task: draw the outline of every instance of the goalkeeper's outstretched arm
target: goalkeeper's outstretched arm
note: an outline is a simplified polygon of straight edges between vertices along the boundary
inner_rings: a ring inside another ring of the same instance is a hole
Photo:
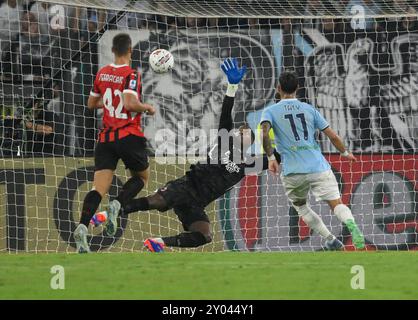
[[[231,59],[225,59],[221,67],[228,79],[228,85],[226,94],[223,101],[221,114],[218,128],[219,130],[224,129],[229,130],[233,129],[232,109],[234,104],[234,99],[239,83],[245,75],[246,71],[246,67],[245,65],[240,69],[236,58]]]
[[[222,129],[231,130],[233,127],[232,111],[234,103],[234,99],[235,93],[233,96],[229,96],[227,92],[224,98],[222,106],[221,115],[220,117],[218,129],[220,130]]]

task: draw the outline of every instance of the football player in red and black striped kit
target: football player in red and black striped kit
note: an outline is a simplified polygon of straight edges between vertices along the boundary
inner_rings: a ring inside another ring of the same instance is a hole
[[[108,210],[108,218],[105,230],[110,237],[115,235],[117,227],[117,219],[120,208],[124,206],[138,194],[147,182],[149,177],[149,166],[146,148],[146,140],[141,129],[141,113],[145,112],[152,116],[155,112],[154,106],[141,102],[141,83],[140,74],[130,67],[132,48],[132,42],[129,35],[121,33],[113,38],[112,52],[115,56],[114,63],[105,66],[98,71],[88,102],[89,110],[103,108],[103,128],[99,134],[95,152],[95,168],[93,188],[86,196],[83,204],[80,222],[74,232],[74,237],[79,253],[90,252],[87,240],[88,226],[103,197],[109,190],[118,161],[122,159],[126,167],[131,173],[131,178],[125,183],[116,199],[110,202]]]

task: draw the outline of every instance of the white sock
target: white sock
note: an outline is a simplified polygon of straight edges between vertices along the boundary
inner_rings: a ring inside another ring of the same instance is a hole
[[[338,204],[334,209],[334,213],[339,220],[344,223],[346,223],[347,220],[354,220],[351,210],[345,205],[343,204]]]
[[[314,212],[309,206],[305,204],[306,205],[296,207],[295,205],[295,208],[300,216],[301,216],[304,222],[313,230],[327,240],[331,240],[335,238],[329,230],[325,225],[319,215]]]
[[[77,229],[81,229],[88,230],[88,229],[84,224],[80,223],[79,223],[76,229],[77,231]]]
[[[121,203],[116,199],[115,199],[111,201],[113,202],[111,203],[114,203],[118,209],[119,211],[121,208]]]

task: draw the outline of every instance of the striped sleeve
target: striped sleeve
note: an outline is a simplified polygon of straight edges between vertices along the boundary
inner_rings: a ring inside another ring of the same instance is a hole
[[[99,74],[97,74],[94,82],[92,90],[90,92],[90,96],[96,97],[100,97],[101,95],[99,87]]]
[[[140,99],[141,93],[141,85],[140,76],[138,72],[135,71],[133,72],[127,76],[125,83],[125,87],[124,88],[123,93],[129,93],[134,95],[139,99]]]

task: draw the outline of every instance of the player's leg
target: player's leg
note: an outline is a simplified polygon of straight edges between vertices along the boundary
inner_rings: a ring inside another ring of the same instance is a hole
[[[165,199],[158,193],[145,197],[143,197],[129,201],[127,205],[124,206],[121,212],[123,215],[127,215],[131,213],[140,211],[157,210],[161,212],[167,211],[169,208]]]
[[[342,242],[337,239],[328,229],[318,214],[313,211],[307,202],[307,198],[310,187],[309,182],[305,179],[306,175],[294,175],[292,176],[283,176],[282,179],[288,197],[298,214],[309,227],[324,238],[326,242],[325,243],[326,248],[330,250],[340,250],[343,246]]]
[[[354,220],[353,216],[350,209],[342,203],[337,181],[332,170],[329,170],[324,172],[310,175],[312,192],[317,200],[322,200],[327,202],[331,209],[340,221],[346,225],[352,235],[354,246],[359,249],[364,248],[365,244],[364,237]]]
[[[77,251],[81,253],[89,252],[89,247],[87,241],[88,226],[100,203],[103,197],[108,191],[111,185],[115,168],[119,158],[115,152],[113,143],[98,143],[95,148],[95,171],[92,191],[87,194],[84,200],[81,214],[80,223],[74,232],[74,237],[77,247]]]
[[[212,241],[212,236],[210,230],[210,223],[205,221],[196,221],[189,227],[187,232],[183,232],[174,236],[170,236],[157,238],[149,238],[144,241],[144,245],[149,251],[154,252],[162,252],[165,246],[172,247],[193,248],[205,245]]]
[[[118,195],[115,200],[120,203],[121,207],[125,207],[143,188],[147,184],[149,179],[150,171],[149,167],[142,171],[135,171],[131,170],[131,178],[123,185],[122,190]]]
[[[118,218],[121,208],[125,207],[143,188],[147,184],[149,176],[149,168],[142,171],[136,172],[131,170],[131,177],[123,186],[121,191],[118,195],[116,199],[112,200],[109,204],[108,209],[108,219],[105,225],[105,231],[108,236],[114,236],[116,232],[118,224],[117,218]]]
[[[75,231],[74,232],[74,237],[76,244],[78,253],[84,253],[89,252],[89,247],[87,241],[88,226],[97,209],[98,208],[103,197],[108,191],[110,187],[113,177],[113,171],[108,169],[104,169],[95,172],[94,176],[93,187],[88,193],[84,199],[81,215],[80,222]]]
[[[118,224],[118,220],[117,220],[121,208],[126,206],[143,188],[147,184],[150,174],[148,158],[146,150],[146,141],[144,138],[131,135],[124,138],[117,142],[118,153],[125,165],[127,169],[129,169],[131,173],[131,177],[123,186],[121,191],[116,198],[109,203],[108,212],[108,219],[105,226],[105,231],[107,235],[114,236],[116,232]]]
[[[178,207],[186,205],[190,203],[196,203],[196,200],[193,194],[195,188],[187,176],[184,176],[177,179],[170,181],[164,186],[158,189],[156,193],[150,196],[131,200],[125,205],[121,211],[121,214],[129,214],[138,211],[159,210],[157,211],[164,212],[174,207]]]
[[[185,231],[173,236],[157,238],[150,238],[145,240],[144,244],[151,252],[162,252],[165,246],[187,248],[193,248],[205,245],[212,241],[212,235],[210,229],[210,224],[209,219],[202,207],[194,207],[187,206],[183,207],[175,207],[174,211],[182,223]]]
[[[212,235],[210,231],[210,223],[207,221],[194,221],[191,225],[187,227],[187,232],[183,232],[175,236],[163,237],[162,238],[166,246],[175,247],[183,247],[187,248],[198,247],[206,244],[212,242]]]
[[[364,249],[365,245],[365,241],[364,236],[359,228],[356,223],[352,214],[351,210],[344,204],[342,202],[341,198],[331,200],[326,201],[338,219],[343,223],[344,223],[352,236],[352,241],[354,246],[358,249]]]
[[[326,226],[320,216],[315,212],[311,208],[306,202],[306,201],[294,201],[293,206],[305,223],[313,230],[317,233],[321,235],[321,237],[325,239],[325,247],[329,250],[339,250],[343,248],[343,243],[334,236]]]

